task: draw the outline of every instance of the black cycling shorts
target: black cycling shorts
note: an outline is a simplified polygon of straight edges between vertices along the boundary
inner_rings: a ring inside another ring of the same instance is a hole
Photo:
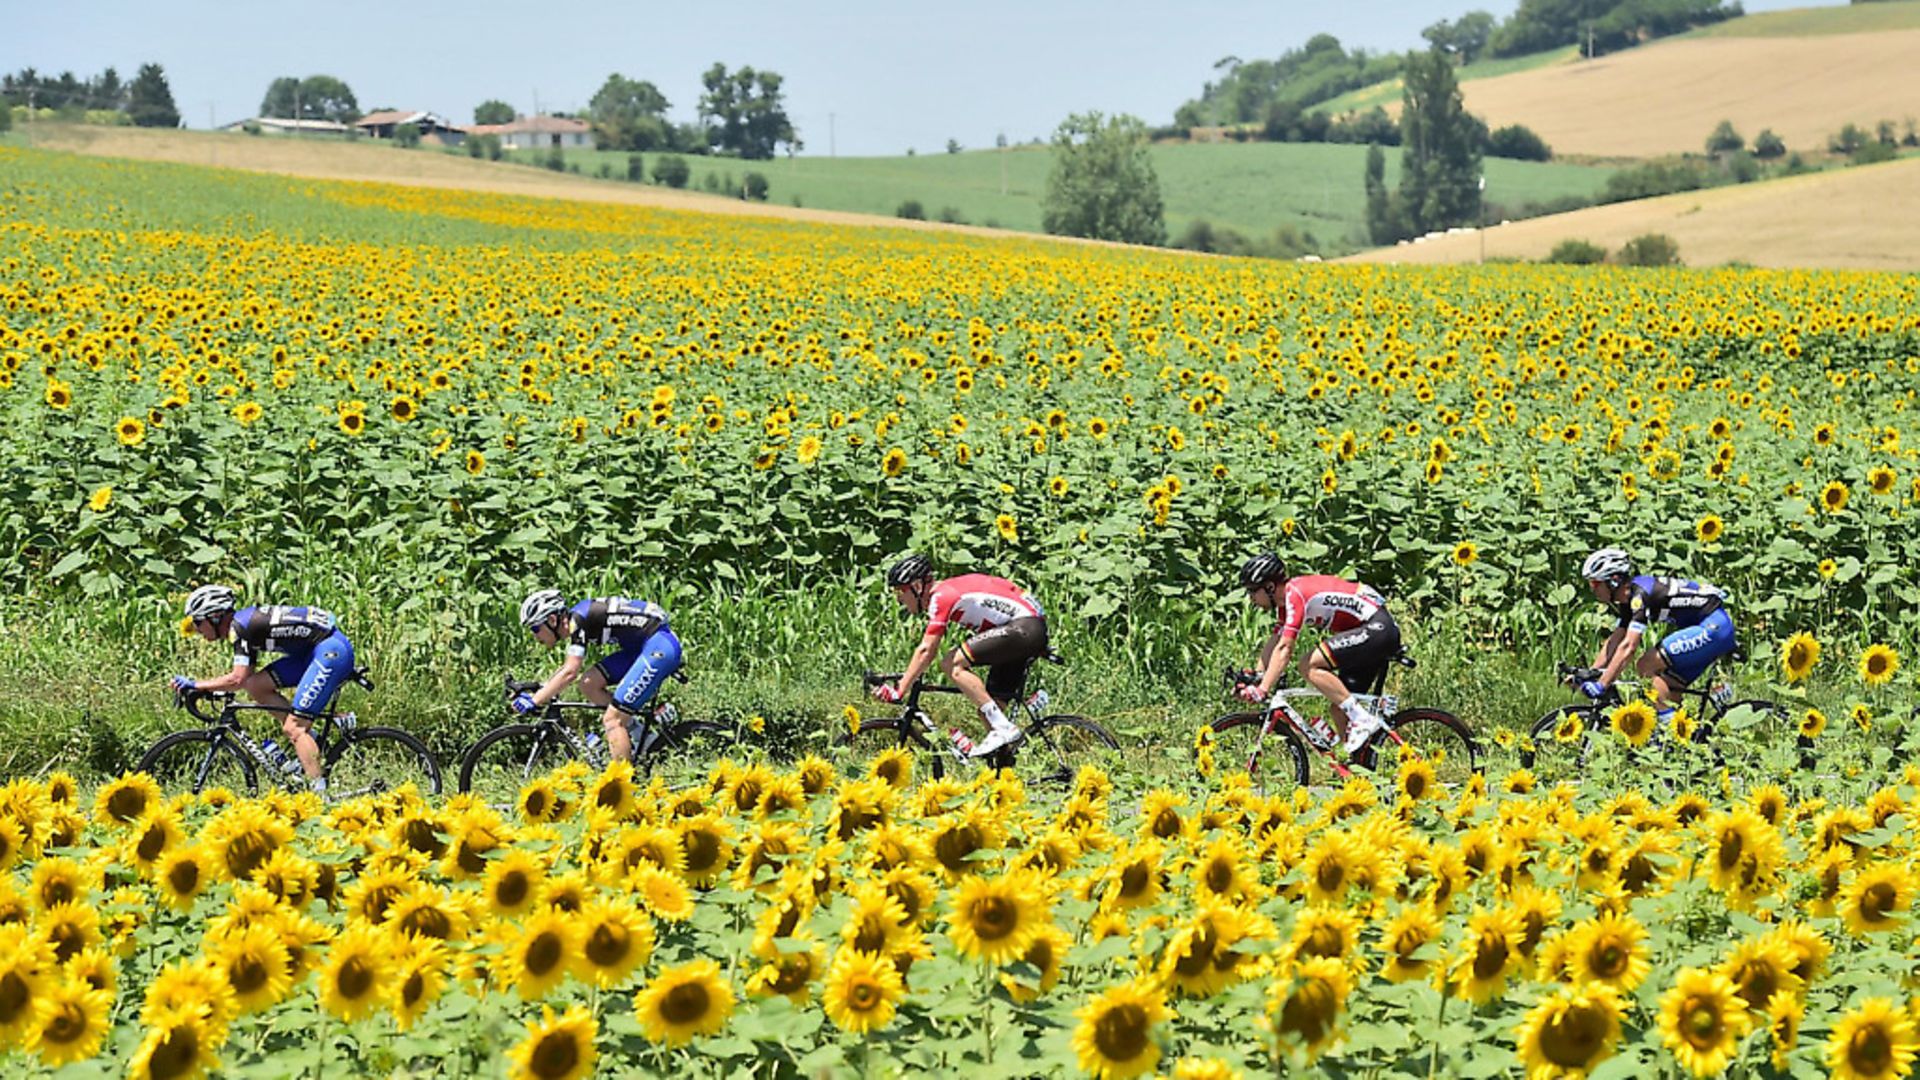
[[[1027,675],[1034,660],[1046,656],[1048,649],[1048,632],[1045,618],[1028,616],[1016,618],[1007,623],[975,633],[959,646],[958,650],[972,666],[990,668],[984,684],[990,696],[999,701],[1010,701],[1022,693]]]
[[[1365,623],[1325,638],[1320,644],[1349,692],[1362,693],[1370,690],[1374,681],[1400,651],[1401,635],[1398,626],[1386,611],[1381,610]]]

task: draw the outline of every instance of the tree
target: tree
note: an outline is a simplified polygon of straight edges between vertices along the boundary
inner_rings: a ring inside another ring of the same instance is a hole
[[[295,118],[300,86],[300,79],[284,76],[275,79],[271,82],[259,107],[258,115],[263,118]]]
[[[1677,243],[1664,234],[1648,233],[1625,242],[1615,258],[1619,264],[1628,266],[1651,267],[1678,266],[1682,264]]]
[[[89,96],[90,107],[95,109],[110,110],[120,110],[126,107],[127,86],[123,83],[114,67],[109,66],[94,80],[90,83]]]
[[[666,119],[669,103],[660,90],[649,81],[629,79],[617,72],[609,76],[589,102],[588,116],[594,130],[596,143],[600,148],[635,151],[666,149],[672,146],[672,126]]]
[[[490,99],[476,106],[473,113],[475,125],[500,125],[512,122],[516,114],[512,105],[497,99]]]
[[[1484,51],[1492,37],[1495,27],[1495,19],[1489,12],[1476,10],[1450,22],[1445,20],[1437,22],[1422,31],[1422,35],[1432,47],[1445,53],[1462,64],[1471,63]]]
[[[1398,198],[1409,225],[1418,233],[1475,221],[1480,211],[1481,146],[1486,136],[1485,125],[1465,111],[1450,60],[1437,50],[1409,55],[1405,68],[1402,119],[1402,161]]]
[[[1049,233],[1141,244],[1164,245],[1167,235],[1160,187],[1150,154],[1147,128],[1139,118],[1123,115],[1107,118],[1098,112],[1071,115],[1057,127],[1052,143],[1052,161],[1043,202],[1043,229]]]
[[[955,139],[949,138],[946,144],[946,152],[950,155],[956,155],[962,152],[963,148],[961,144]]]
[[[346,83],[331,75],[317,74],[303,80],[287,76],[276,78],[270,85],[260,106],[259,115],[265,117],[304,119],[325,119],[348,125],[361,116],[355,96]]]
[[[1716,155],[1738,151],[1745,147],[1745,140],[1734,127],[1730,120],[1723,120],[1712,130],[1705,143],[1708,153]]]
[[[655,182],[676,189],[685,188],[689,179],[691,170],[685,158],[674,154],[667,154],[656,159],[652,169],[652,175]]]
[[[1395,201],[1387,190],[1385,182],[1385,154],[1379,145],[1371,145],[1368,151],[1365,169],[1366,218],[1370,239],[1377,245],[1391,244],[1407,237],[1407,229]]]
[[[159,64],[150,63],[141,66],[129,89],[127,111],[135,126],[172,128],[180,126],[180,117],[163,70]]]
[[[1763,160],[1769,160],[1783,156],[1787,150],[1783,140],[1769,128],[1761,131],[1755,138],[1753,146],[1754,156]]]
[[[393,132],[393,140],[395,144],[403,148],[417,148],[421,141],[422,134],[418,125],[411,123],[404,123],[396,126]]]
[[[783,77],[776,72],[744,66],[730,74],[723,63],[715,63],[701,76],[705,90],[699,102],[698,115],[705,128],[708,146],[752,160],[770,160],[779,145],[796,143],[796,133],[783,107]]]
[[[1490,156],[1517,160],[1546,161],[1551,160],[1551,149],[1539,135],[1523,125],[1513,124],[1493,131],[1487,138],[1486,153]]]
[[[766,201],[769,194],[769,181],[765,175],[757,171],[747,171],[742,178],[742,198],[751,201]]]

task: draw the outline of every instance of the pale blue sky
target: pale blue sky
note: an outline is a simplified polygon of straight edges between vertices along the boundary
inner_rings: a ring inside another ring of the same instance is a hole
[[[950,137],[969,147],[990,147],[1000,131],[1016,142],[1047,135],[1067,113],[1096,108],[1163,123],[1208,80],[1217,59],[1272,57],[1322,31],[1375,50],[1418,46],[1422,27],[1478,7],[1505,17],[1518,0],[1354,0],[1347,2],[1201,0],[1180,4],[1111,0],[985,0],[925,5],[864,0],[833,4],[739,0],[713,4],[561,0],[533,3],[337,0],[310,4],[217,2],[213,0],[83,0],[77,3],[14,3],[0,18],[0,70],[33,66],[50,76],[68,68],[85,77],[114,64],[127,79],[145,60],[163,63],[186,122],[196,128],[251,116],[274,76],[329,73],[347,80],[362,105],[430,109],[467,123],[477,102],[497,96],[520,108],[581,109],[610,71],[653,81],[670,98],[675,119],[692,120],[702,73],[712,62],[770,68],[786,76],[788,110],[810,153],[897,154],[910,147],[936,153]],[[1816,6],[1811,0],[1747,0],[1747,11]]]

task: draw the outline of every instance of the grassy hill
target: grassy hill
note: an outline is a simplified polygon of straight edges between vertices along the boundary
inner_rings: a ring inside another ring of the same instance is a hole
[[[1892,2],[1857,3],[1847,5],[1793,9],[1754,14],[1702,28],[1684,36],[1690,38],[1711,37],[1812,36],[1835,34],[1863,33],[1907,29],[1920,29],[1920,0],[1896,0]]]
[[[1652,232],[1667,234],[1678,242],[1682,259],[1693,266],[1711,266],[1736,261],[1777,268],[1810,267],[1874,270],[1920,270],[1920,157],[1897,161],[1598,207],[1486,229],[1484,251],[1488,258],[1540,259],[1564,239],[1583,239],[1616,251],[1629,239]],[[1392,263],[1465,263],[1480,258],[1481,236],[1457,235],[1354,255],[1353,261]]]
[[[1524,56],[1477,61],[1463,66],[1455,74],[1460,82],[1503,76],[1572,61],[1578,57],[1578,47],[1568,46]],[[1335,115],[1381,107],[1396,111],[1403,97],[1403,79],[1395,78],[1334,97],[1312,107],[1313,111]]]
[[[1158,144],[1151,150],[1163,192],[1169,232],[1176,237],[1195,219],[1264,238],[1283,225],[1309,232],[1331,251],[1348,251],[1364,246],[1364,147],[1326,144]],[[917,200],[931,219],[950,209],[965,222],[1038,232],[1050,152],[1041,146],[1008,149],[874,158],[803,157],[759,163],[689,157],[696,189],[710,172],[721,185],[730,177],[736,185],[750,168],[769,177],[772,202],[892,216],[906,199]],[[1595,166],[1487,160],[1489,197],[1507,206],[1597,192],[1614,170]],[[625,173],[626,153],[580,152],[566,158],[590,176],[604,163],[619,176]],[[1388,184],[1397,182],[1398,151],[1388,153]]]

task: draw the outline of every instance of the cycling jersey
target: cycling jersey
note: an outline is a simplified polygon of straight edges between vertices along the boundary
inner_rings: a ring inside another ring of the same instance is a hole
[[[926,637],[938,637],[944,634],[950,623],[956,623],[974,632],[1003,625],[1019,618],[1044,618],[1044,612],[1037,600],[1006,579],[982,574],[968,574],[935,582],[931,590],[927,606],[928,622]]]
[[[1283,617],[1278,629],[1284,640],[1294,640],[1304,626],[1326,629],[1331,633],[1338,633],[1368,622],[1385,609],[1385,599],[1371,587],[1327,575],[1308,575],[1290,579],[1285,585],[1283,595]]]
[[[234,664],[255,667],[261,652],[277,652],[291,655],[308,653],[321,641],[335,634],[338,629],[332,614],[318,607],[261,605],[244,608],[234,613],[232,635],[235,648]]]
[[[1660,578],[1642,575],[1632,578],[1628,584],[1628,596],[1625,602],[1615,605],[1614,609],[1619,621],[1617,628],[1643,633],[1651,623],[1662,623],[1679,628],[1697,626],[1714,612],[1726,606],[1726,595],[1715,586],[1676,578]]]
[[[659,606],[651,602],[612,597],[581,601],[570,609],[571,631],[567,655],[582,658],[590,646],[612,646],[622,651],[638,650],[657,631],[667,629],[668,614]]]

